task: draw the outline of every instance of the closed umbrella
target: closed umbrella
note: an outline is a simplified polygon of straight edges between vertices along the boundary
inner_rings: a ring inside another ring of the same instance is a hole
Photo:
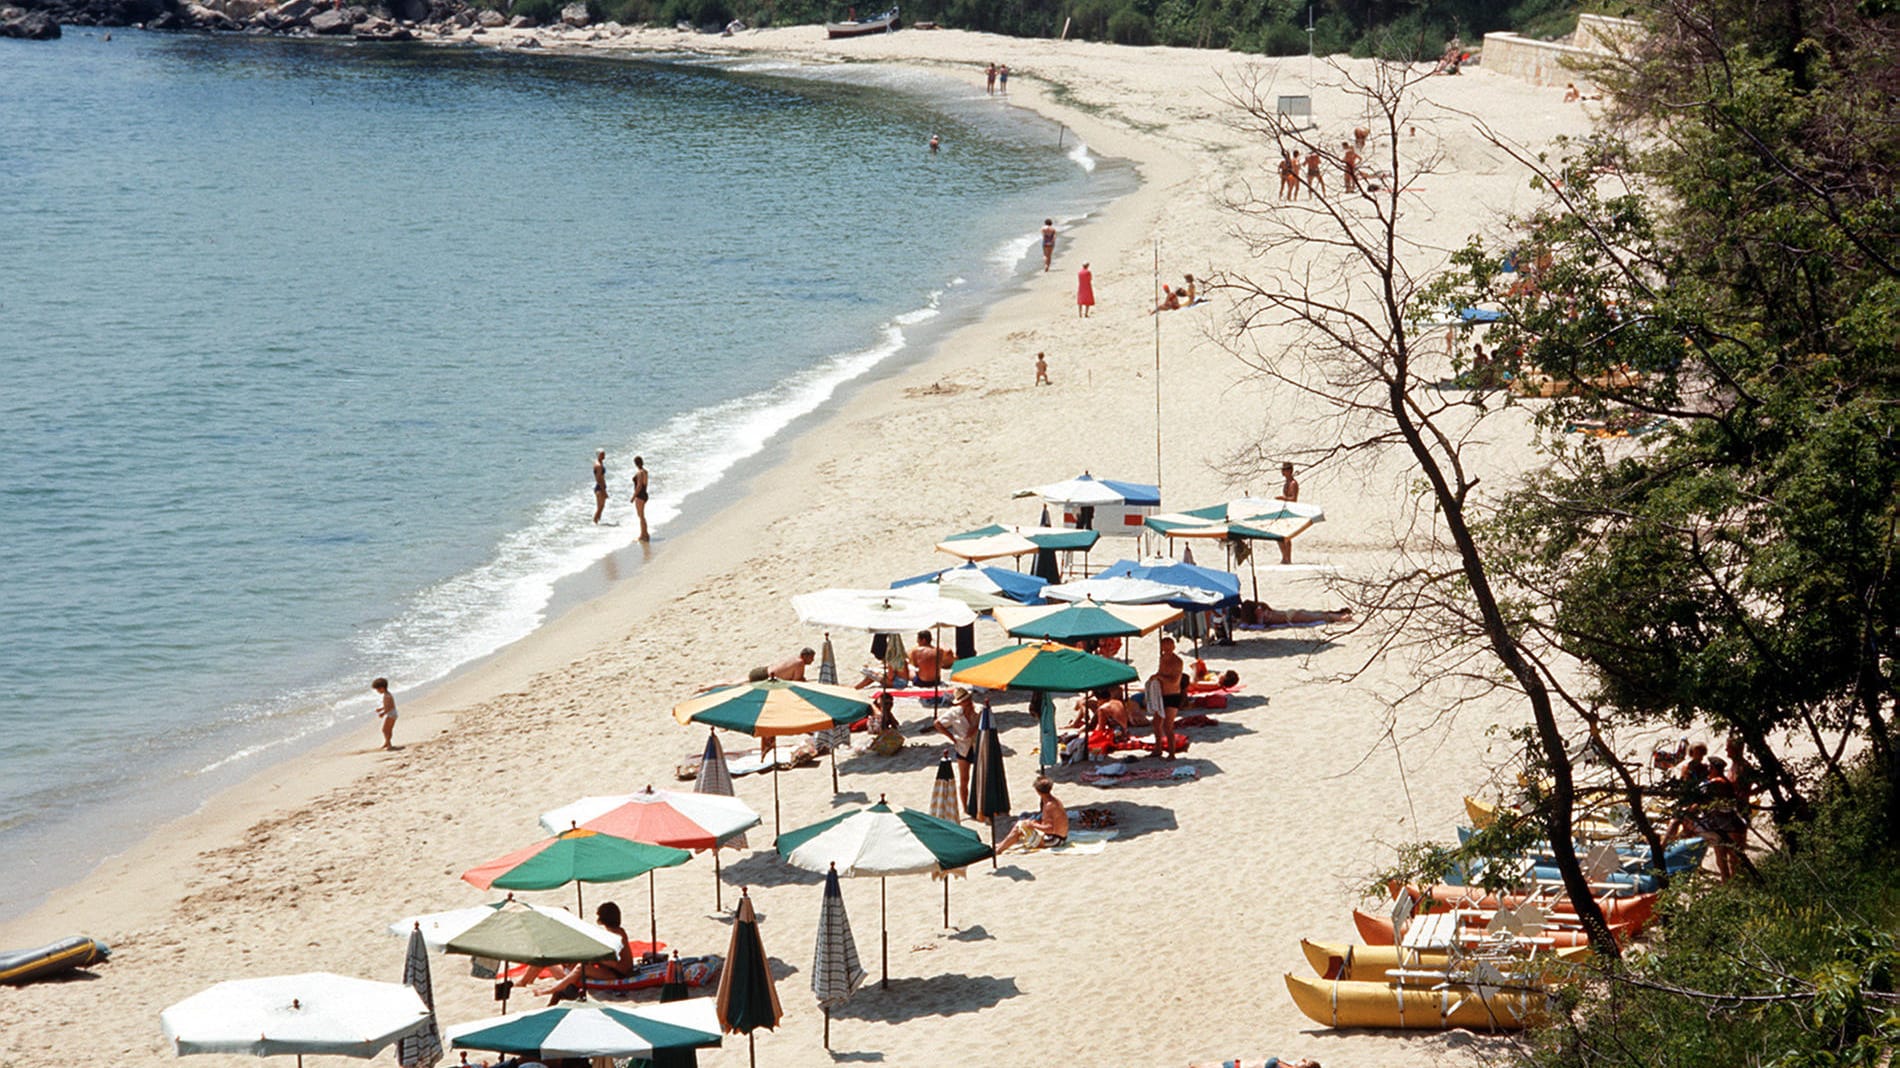
[[[575,828],[463,872],[461,879],[480,888],[499,887],[507,889],[547,890],[574,883],[577,896],[577,911],[581,911],[581,884],[625,881],[661,868],[683,864],[692,856],[684,850],[632,841],[594,831]]]
[[[680,723],[698,722],[714,727],[742,732],[761,739],[800,734],[811,734],[850,723],[869,714],[869,701],[859,691],[826,684],[773,680],[716,687],[674,706],[673,714]],[[773,768],[775,830],[780,819],[776,761]]]
[[[716,1046],[723,1042],[713,999],[699,998],[665,1004],[645,1005],[562,1005],[504,1018],[473,1021],[449,1028],[449,1038],[453,1047],[517,1054],[532,1058],[650,1057],[661,1051]]]
[[[951,681],[994,689],[1014,689],[1036,693],[1040,722],[1041,763],[1046,766],[1056,762],[1055,712],[1051,692],[1079,692],[1136,681],[1139,673],[1125,663],[1053,643],[1006,648],[954,663]]]
[[[659,994],[659,1001],[664,1004],[685,1000],[691,996],[690,988],[679,960],[678,950],[675,950],[668,962]],[[648,1061],[646,1068],[697,1068],[698,1063],[695,1048],[655,1051]]]
[[[750,1064],[756,1066],[755,1032],[758,1028],[775,1029],[783,1016],[749,895],[742,887],[742,898],[735,912],[731,938],[717,992],[716,1003],[718,1024],[726,1033],[747,1033]]]
[[[761,822],[758,814],[738,798],[676,791],[656,791],[650,785],[636,794],[589,797],[541,815],[540,823],[549,830],[579,826],[635,841],[697,851],[712,850],[715,870],[716,908],[720,905],[718,846]]]
[[[731,777],[716,730],[710,730],[693,791],[698,794],[732,797],[735,793]],[[742,850],[750,847],[746,834],[742,833],[727,840],[724,846]]]
[[[834,793],[840,792],[837,774],[837,750],[849,742],[849,726],[839,725],[820,732],[820,738],[824,741],[829,757]],[[833,646],[828,631],[822,641],[818,670],[818,680],[821,684],[838,685],[838,668]]]
[[[992,833],[992,860],[995,867],[994,846],[997,839],[994,816],[1010,813],[1010,802],[1000,741],[990,708],[985,706],[980,714],[969,784],[969,794],[965,801],[965,810],[971,817],[986,822]]]
[[[434,1019],[416,990],[407,985],[358,979],[327,973],[308,973],[221,982],[169,1007],[161,1013],[161,1029],[178,1055],[205,1054],[296,1055],[300,1064],[305,1053],[370,1058],[401,1038],[428,1028]]]
[[[779,855],[795,867],[809,871],[837,870],[840,875],[880,877],[881,922],[884,944],[883,984],[888,985],[888,933],[883,921],[884,879],[892,875],[935,873],[964,866],[992,854],[974,832],[922,812],[906,809],[894,810],[882,799],[875,805],[781,835],[776,845]]]
[[[429,1068],[442,1059],[443,1050],[434,1015],[431,971],[426,943],[418,923],[412,928],[406,950],[402,982],[415,991],[430,1015],[426,1028],[398,1039],[398,1061],[402,1068]]]
[[[956,781],[952,754],[947,749],[941,756],[930,797],[928,811],[931,816],[955,824],[961,823],[960,803],[956,795]],[[949,908],[949,878],[953,875],[961,878],[967,875],[966,868],[958,868],[932,873],[932,878],[943,882],[943,923],[945,928],[950,927]]]
[[[845,1003],[865,980],[866,974],[861,965],[846,913],[835,864],[827,872],[816,942],[811,987],[824,1015],[824,1044],[829,1049],[829,1024],[832,1007]]]

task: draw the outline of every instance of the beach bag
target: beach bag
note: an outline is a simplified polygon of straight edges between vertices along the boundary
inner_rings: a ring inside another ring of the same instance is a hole
[[[887,730],[877,735],[870,746],[870,751],[877,755],[889,757],[895,754],[904,747],[904,738],[901,732],[894,730]]]

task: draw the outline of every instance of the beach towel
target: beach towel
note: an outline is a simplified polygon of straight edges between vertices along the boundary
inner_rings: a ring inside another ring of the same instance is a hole
[[[1218,721],[1204,714],[1197,713],[1178,717],[1175,722],[1177,728],[1218,726]]]
[[[634,991],[660,987],[664,983],[668,961],[662,958],[637,964],[633,974],[625,978],[609,980],[586,979],[583,984],[590,996],[622,994],[629,994]],[[724,960],[718,954],[688,958],[680,958],[678,962],[687,985],[696,988],[716,983]]]
[[[1096,771],[1085,771],[1078,776],[1078,781],[1087,784],[1105,786],[1134,782],[1149,782],[1198,779],[1198,771],[1193,764],[1183,764],[1171,768],[1163,766],[1131,767],[1119,774],[1104,775]]]
[[[1097,830],[1072,830],[1066,842],[1046,850],[1052,854],[1079,855],[1094,855],[1105,851],[1108,842],[1116,837],[1118,833],[1115,829]]]

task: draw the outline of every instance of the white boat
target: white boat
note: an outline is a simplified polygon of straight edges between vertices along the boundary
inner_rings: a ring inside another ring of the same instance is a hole
[[[830,22],[826,24],[828,38],[835,39],[862,36],[877,33],[889,33],[901,27],[898,8],[894,7],[885,13],[868,19],[839,22]]]

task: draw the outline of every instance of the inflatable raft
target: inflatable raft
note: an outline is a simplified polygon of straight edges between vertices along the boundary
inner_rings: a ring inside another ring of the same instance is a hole
[[[92,938],[75,936],[39,948],[0,953],[0,984],[21,984],[46,979],[105,961],[110,957],[110,947]]]
[[[1436,988],[1399,986],[1381,982],[1305,978],[1289,974],[1284,978],[1295,1003],[1307,1017],[1325,1026],[1337,1028],[1385,1028],[1415,1030],[1466,1028],[1481,1030],[1517,1030],[1541,1018],[1546,997],[1541,993],[1498,992],[1482,998],[1473,986],[1449,983]]]

